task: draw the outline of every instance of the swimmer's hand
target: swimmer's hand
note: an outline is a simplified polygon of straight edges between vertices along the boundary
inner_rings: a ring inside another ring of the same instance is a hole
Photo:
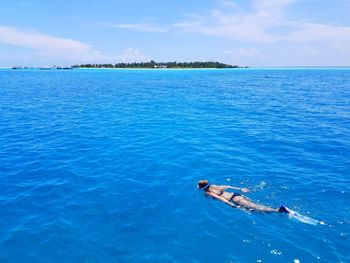
[[[240,190],[245,193],[249,192],[250,190],[247,188],[241,188]]]

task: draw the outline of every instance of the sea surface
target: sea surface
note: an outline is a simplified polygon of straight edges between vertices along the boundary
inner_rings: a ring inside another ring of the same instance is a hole
[[[350,69],[346,68],[306,69],[142,70],[75,69],[71,70],[22,70],[0,69],[0,262],[229,262],[350,262]],[[236,209],[204,196],[204,192],[195,188],[199,179],[207,179],[214,184],[228,184],[251,189],[246,195],[257,202],[274,207],[285,205],[301,214],[320,221],[317,225],[306,224],[282,214],[266,214]]]

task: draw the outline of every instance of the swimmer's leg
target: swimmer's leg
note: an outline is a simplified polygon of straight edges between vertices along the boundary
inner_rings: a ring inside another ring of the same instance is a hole
[[[257,204],[242,196],[238,196],[233,199],[233,201],[237,204],[249,209],[252,209],[256,211],[265,212],[280,212],[279,210],[281,209],[277,208],[273,208],[263,205],[261,205]]]

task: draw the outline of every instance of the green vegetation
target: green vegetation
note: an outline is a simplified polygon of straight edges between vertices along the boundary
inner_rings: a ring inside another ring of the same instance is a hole
[[[235,65],[230,65],[217,62],[211,62],[213,61],[205,62],[171,62],[159,63],[152,60],[150,62],[128,63],[105,64],[87,64],[75,65],[72,67],[79,68],[181,68],[236,68],[240,68],[239,66]]]

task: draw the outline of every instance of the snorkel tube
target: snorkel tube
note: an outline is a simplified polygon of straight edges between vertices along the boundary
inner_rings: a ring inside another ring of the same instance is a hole
[[[208,187],[209,189],[210,184],[208,182],[207,185],[206,185],[203,187],[199,189],[206,190]]]

